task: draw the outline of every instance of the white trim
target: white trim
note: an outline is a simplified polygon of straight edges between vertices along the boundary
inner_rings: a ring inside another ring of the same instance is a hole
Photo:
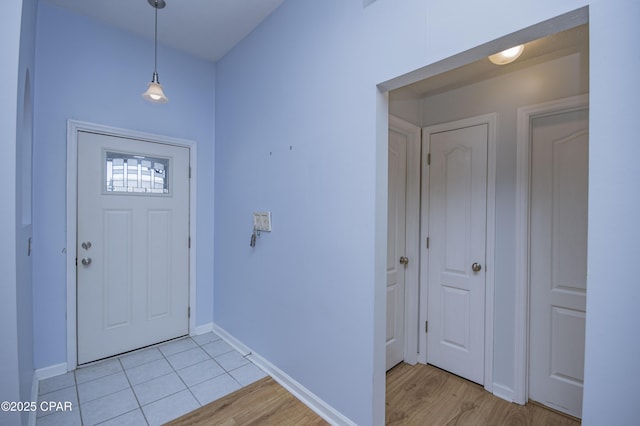
[[[31,397],[30,401],[35,402],[33,401],[38,401],[39,385],[39,380],[37,376],[34,371],[34,374],[32,379],[31,392]],[[36,426],[37,410],[32,410],[34,411],[30,411],[28,418],[28,426]],[[66,365],[65,368],[66,370]]]
[[[204,334],[213,331],[213,322],[197,326],[189,335],[194,336]]]
[[[225,330],[225,329],[214,323],[212,323],[212,331],[218,335],[224,340],[238,352],[246,356],[252,353],[251,349]]]
[[[66,363],[62,363],[53,365],[35,370],[34,375],[34,379],[38,381],[38,382],[42,380],[64,374],[68,372],[68,367]]]
[[[489,392],[493,392],[493,347],[494,325],[495,261],[495,195],[496,173],[497,135],[497,113],[490,113],[451,122],[443,123],[423,128],[422,140],[423,148],[423,171],[427,166],[427,156],[430,151],[429,142],[431,134],[446,131],[483,124],[488,124],[487,157],[486,242],[486,254],[485,311],[484,368],[484,388]],[[427,224],[429,219],[428,215],[429,185],[429,173],[422,173],[422,182],[421,241],[425,241],[428,236]],[[421,250],[420,262],[421,266],[420,283],[420,306],[427,306],[427,280],[428,250]],[[419,345],[420,353],[417,361],[427,364],[427,341],[425,332],[420,332]],[[426,309],[421,309],[419,324],[424,324],[427,320],[427,314]]]
[[[566,112],[588,108],[589,99],[588,94],[518,108],[517,117],[517,142],[516,197],[515,245],[516,249],[515,280],[515,317],[514,378],[513,401],[519,404],[525,404],[528,399],[529,324],[529,225],[530,181],[530,124],[532,119],[561,112]]]
[[[39,381],[52,377],[64,374],[68,372],[67,363],[62,363],[35,370],[33,377],[31,391],[31,401],[38,401],[39,387]],[[37,411],[30,411],[28,419],[28,426],[35,426],[37,418]]]
[[[76,285],[76,275],[77,201],[77,136],[79,131],[83,131],[107,135],[189,148],[191,173],[190,185],[189,228],[191,240],[191,249],[189,255],[189,305],[191,309],[191,315],[189,319],[189,333],[196,329],[196,256],[197,239],[196,218],[197,168],[197,144],[193,141],[114,127],[92,123],[73,120],[68,120],[67,127],[67,171],[66,228],[67,232],[66,249],[67,316],[67,359],[66,368],[70,371],[77,367],[77,327],[76,306],[77,302]]]
[[[332,425],[342,425],[355,426],[356,424],[336,410],[283,371],[266,359],[253,351],[247,346],[214,322],[213,327],[213,331],[240,353],[272,377],[277,382],[313,411]]]
[[[493,395],[509,402],[514,402],[513,398],[514,394],[513,389],[509,387],[502,384],[497,383],[493,383]]]
[[[420,240],[422,243],[420,246],[420,297],[419,304],[421,307],[419,314],[419,325],[426,324],[428,316],[427,308],[428,306],[428,249],[426,249],[426,240],[428,236],[429,210],[429,189],[430,181],[428,156],[430,152],[430,138],[425,127],[422,130],[422,146],[421,165],[422,169],[421,178],[421,213]],[[418,347],[418,363],[427,364],[427,336],[424,329],[420,326],[419,330]]]
[[[493,354],[494,344],[494,311],[495,277],[495,237],[496,233],[495,216],[495,200],[497,156],[497,123],[498,117],[496,112],[487,116],[489,126],[488,131],[487,174],[487,214],[486,221],[487,225],[486,230],[486,262],[485,313],[485,367],[484,388],[489,392],[493,392],[493,366],[494,358]]]
[[[397,117],[389,114],[389,129],[404,134],[407,139],[406,197],[405,224],[405,254],[410,260],[405,270],[405,311],[404,326],[405,330],[404,347],[404,362],[414,366],[418,360],[419,288],[419,281],[420,265],[419,258],[420,249],[419,245],[420,237],[420,172],[421,128]]]

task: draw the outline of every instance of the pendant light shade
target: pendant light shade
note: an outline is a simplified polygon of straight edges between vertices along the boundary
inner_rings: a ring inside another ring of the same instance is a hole
[[[168,99],[164,93],[162,86],[159,82],[157,77],[157,73],[154,72],[153,80],[148,83],[148,87],[146,91],[142,95],[145,99],[151,102],[160,103],[164,103],[168,102]]]
[[[164,103],[168,102],[168,99],[164,93],[162,86],[159,81],[157,70],[157,15],[158,9],[163,9],[166,5],[165,0],[148,0],[148,2],[155,10],[155,26],[154,49],[154,70],[152,80],[148,85],[147,90],[142,94],[143,98],[151,102],[158,103]]]

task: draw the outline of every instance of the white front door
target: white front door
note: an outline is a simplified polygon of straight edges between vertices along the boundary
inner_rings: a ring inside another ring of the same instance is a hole
[[[180,336],[188,333],[189,249],[189,152],[187,148],[85,132],[78,132],[77,311],[78,363],[82,364]]]
[[[484,375],[486,220],[487,214],[487,174],[488,124],[480,124],[437,133],[424,132],[430,136],[426,142],[430,150],[428,216],[428,225],[429,246],[428,251],[427,362],[483,385]]]
[[[576,417],[581,417],[584,363],[587,259],[588,167],[588,109],[564,112],[533,119],[531,123],[531,189],[530,212],[530,283],[531,293],[529,395],[531,399]]]

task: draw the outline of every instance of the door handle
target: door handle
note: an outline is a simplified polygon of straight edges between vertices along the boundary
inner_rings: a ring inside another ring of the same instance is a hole
[[[472,269],[474,272],[478,272],[481,271],[482,267],[479,263],[475,262],[472,265]]]
[[[399,259],[400,264],[405,265],[407,265],[409,263],[409,259],[407,257],[403,256]]]
[[[91,264],[92,260],[91,258],[87,257],[81,259],[81,263],[85,266],[89,266]]]

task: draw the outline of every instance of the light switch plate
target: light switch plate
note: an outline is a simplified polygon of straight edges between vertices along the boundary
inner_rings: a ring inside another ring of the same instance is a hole
[[[271,212],[253,212],[253,221],[255,230],[260,231],[267,232],[271,232]]]

